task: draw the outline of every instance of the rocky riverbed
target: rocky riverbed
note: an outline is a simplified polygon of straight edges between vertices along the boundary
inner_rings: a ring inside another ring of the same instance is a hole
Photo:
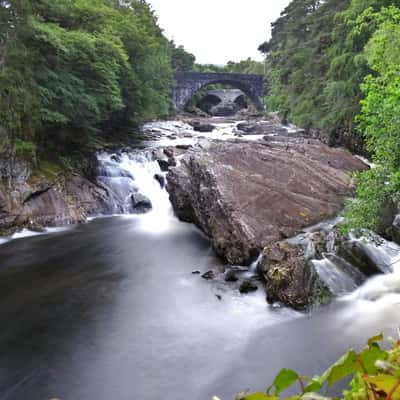
[[[182,120],[149,123],[143,126],[138,146],[122,148],[114,152],[99,152],[96,157],[90,158],[86,172],[79,174],[65,171],[50,163],[40,163],[35,167],[24,159],[13,158],[11,164],[2,163],[3,180],[0,186],[0,230],[9,235],[22,228],[40,231],[46,226],[57,226],[84,222],[91,215],[148,213],[153,210],[157,189],[166,187],[176,216],[183,221],[195,224],[209,237],[215,252],[228,264],[223,270],[222,280],[233,283],[242,294],[259,288],[261,278],[267,290],[267,300],[271,303],[279,302],[299,310],[330,301],[333,295],[350,292],[360,285],[367,277],[383,271],[371,255],[360,243],[341,236],[333,225],[328,229],[318,229],[303,240],[289,239],[304,234],[306,228],[338,215],[347,197],[352,195],[352,173],[369,167],[344,149],[332,148],[293,126],[283,126],[275,117],[269,120],[257,119],[240,120],[223,118],[192,118],[185,116]],[[221,271],[209,270],[202,277],[219,280]],[[334,270],[338,279],[333,279],[326,269]],[[150,175],[157,184],[156,188],[148,180]]]
[[[54,203],[45,198],[52,190],[63,200],[72,179],[85,183],[94,191],[86,202],[71,185],[67,205],[73,211],[82,201],[85,207],[77,220],[87,222],[26,238],[30,232],[23,231],[0,240],[1,282],[0,320],[2,327],[0,338],[0,397],[38,400],[54,398],[108,399],[152,399],[162,396],[169,399],[211,399],[215,394],[224,399],[231,399],[244,389],[263,390],[283,365],[310,376],[325,369],[350,346],[357,347],[379,330],[395,335],[400,293],[400,246],[377,237],[343,237],[337,229],[338,218],[309,226],[315,217],[315,221],[339,210],[345,196],[351,192],[351,181],[347,172],[363,166],[347,152],[326,147],[292,127],[285,127],[274,121],[213,120],[155,122],[144,126],[140,145],[100,149],[95,160],[90,161],[92,173],[72,173],[54,165],[41,162],[38,169],[28,164],[26,174],[15,167],[11,180],[3,180],[2,193],[13,198],[15,207],[5,209],[39,223],[62,224],[62,219],[52,219]],[[166,176],[191,171],[191,158],[201,174],[192,180],[198,184],[190,194],[202,205],[199,222],[207,222],[202,232],[194,224],[181,222],[174,214],[165,186]],[[212,248],[214,224],[243,229],[244,238],[236,236],[237,244],[248,249],[250,265],[233,265],[218,258]],[[36,193],[26,202],[39,211],[29,213],[14,199],[23,198],[25,184]],[[273,238],[261,250],[250,234],[264,231]],[[213,125],[211,132],[194,131],[198,123]],[[284,200],[294,211],[286,217],[281,204]],[[215,162],[201,162],[199,156],[215,157]],[[271,178],[271,173],[279,173],[284,185]],[[38,190],[41,181],[52,187],[46,191]],[[106,218],[86,218],[99,213],[111,215]],[[59,206],[59,216],[68,215],[65,206]],[[255,205],[264,211],[253,215]],[[331,302],[318,310],[312,306]],[[210,228],[209,238],[204,234],[206,226]],[[206,206],[202,194],[211,200]],[[237,216],[247,223],[238,225]],[[277,211],[274,216],[269,201]],[[252,190],[241,190],[239,184]]]
[[[336,215],[342,209],[345,198],[352,194],[351,172],[365,169],[366,165],[345,150],[331,148],[315,140],[302,138],[295,141],[279,142],[218,141],[202,143],[189,151],[183,158],[179,167],[170,169],[168,176],[168,189],[174,209],[178,217],[185,221],[195,223],[212,239],[216,252],[230,263],[246,264],[256,257],[268,243],[293,236],[303,228]]]

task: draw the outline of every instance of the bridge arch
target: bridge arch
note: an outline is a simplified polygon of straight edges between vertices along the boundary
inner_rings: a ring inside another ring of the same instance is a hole
[[[211,84],[226,84],[239,89],[250,98],[259,111],[264,111],[264,105],[263,99],[264,95],[264,75],[235,74],[225,73],[208,73],[186,72],[177,72],[175,75],[175,85],[173,95],[174,106],[176,111],[183,111],[187,104],[197,91]]]

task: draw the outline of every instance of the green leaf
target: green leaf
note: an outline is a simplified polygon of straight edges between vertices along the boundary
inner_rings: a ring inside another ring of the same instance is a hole
[[[375,375],[377,373],[377,369],[375,365],[378,360],[387,360],[387,353],[379,348],[376,343],[371,347],[367,348],[362,351],[359,356],[359,359],[362,363],[365,369],[363,371],[360,366],[360,372],[366,372],[371,375]]]
[[[320,380],[321,384],[328,382],[328,387],[331,387],[333,384],[342,379],[357,372],[358,372],[357,355],[353,350],[351,350],[343,356],[327,370],[325,372],[322,376]]]
[[[280,399],[276,396],[272,396],[261,392],[257,392],[257,393],[252,394],[241,399],[244,400],[278,400]]]
[[[371,347],[378,342],[382,341],[384,338],[383,334],[382,333],[373,337],[368,340],[368,346]]]
[[[267,389],[267,393],[269,393],[272,388],[275,387],[275,393],[274,393],[277,397],[283,391],[294,384],[299,378],[299,376],[294,370],[288,369],[282,369],[278,374],[275,379],[272,385]]]
[[[391,394],[391,400],[400,400],[400,380],[397,378],[390,375],[380,375],[378,376],[363,376],[364,381],[373,385],[381,391],[385,392],[387,395]]]
[[[305,393],[317,392],[321,389],[323,385],[321,381],[321,377],[317,376],[314,376],[307,384],[305,387],[304,392]]]

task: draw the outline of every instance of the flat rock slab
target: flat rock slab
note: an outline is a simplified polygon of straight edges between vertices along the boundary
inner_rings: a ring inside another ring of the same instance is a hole
[[[215,252],[232,264],[245,264],[255,257],[269,243],[294,235],[303,228],[335,215],[342,209],[345,200],[352,192],[350,172],[367,169],[366,165],[346,151],[329,147],[316,140],[310,139],[301,139],[295,143],[282,146],[266,143],[235,141],[215,141],[202,144],[189,150],[182,160],[180,166],[169,170],[168,177],[168,189],[175,212],[181,220],[194,223],[211,238]]]

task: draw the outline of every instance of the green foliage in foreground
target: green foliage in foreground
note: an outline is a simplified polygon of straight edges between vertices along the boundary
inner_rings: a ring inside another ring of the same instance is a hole
[[[372,8],[367,9],[357,20],[356,31],[362,31],[365,25],[373,22],[377,29],[366,46],[364,54],[372,73],[366,77],[361,87],[365,98],[361,102],[361,111],[357,119],[361,130],[364,134],[367,147],[373,157],[373,161],[376,165],[373,170],[356,175],[357,197],[349,202],[346,211],[346,217],[345,230],[366,228],[383,233],[384,226],[390,226],[393,218],[393,211],[399,199],[400,185],[400,43],[400,9],[396,7],[389,7],[375,13]]]
[[[310,378],[303,376],[292,370],[286,369],[281,370],[265,393],[261,392],[242,396],[239,400],[277,400],[281,399],[294,400],[329,400],[329,390],[334,384],[346,378],[351,378],[351,382],[341,398],[345,400],[400,400],[400,341],[391,340],[392,345],[390,349],[386,350],[377,343],[383,340],[383,336],[379,335],[370,339],[367,346],[360,352],[351,350],[344,355],[321,375]],[[289,397],[282,396],[283,392],[296,383],[300,386],[300,393]]]

